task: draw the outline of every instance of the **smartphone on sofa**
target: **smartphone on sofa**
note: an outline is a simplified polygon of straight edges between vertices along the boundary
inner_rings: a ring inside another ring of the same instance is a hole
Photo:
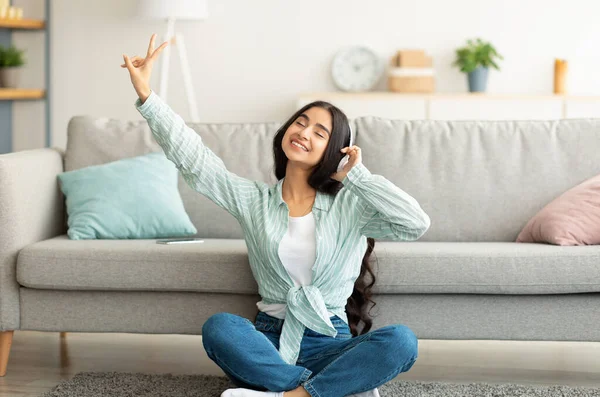
[[[175,238],[173,239],[161,239],[157,240],[157,244],[169,244],[167,245],[173,244],[177,244],[198,243],[202,243],[205,241],[199,238]]]

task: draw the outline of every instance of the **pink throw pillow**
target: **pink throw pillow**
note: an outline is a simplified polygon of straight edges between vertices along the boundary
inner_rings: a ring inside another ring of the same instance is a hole
[[[600,175],[596,175],[567,191],[548,204],[529,221],[518,236],[517,242],[547,243],[564,246],[579,245],[600,245]]]

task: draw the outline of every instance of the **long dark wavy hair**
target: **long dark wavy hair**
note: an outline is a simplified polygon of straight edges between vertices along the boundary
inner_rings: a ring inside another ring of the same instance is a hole
[[[302,113],[313,107],[319,107],[329,111],[332,118],[332,128],[331,135],[322,160],[314,169],[308,179],[308,184],[320,192],[334,196],[343,188],[343,184],[329,177],[335,172],[340,161],[345,155],[339,150],[350,145],[350,129],[347,116],[337,107],[325,101],[314,101],[301,108],[286,121],[278,130],[273,141],[274,169],[277,180],[281,180],[285,177],[288,160],[282,147],[283,137],[288,129]],[[374,248],[375,242],[373,238],[367,238],[368,246],[362,261],[360,273],[354,285],[353,291],[345,307],[352,336],[358,336],[366,333],[372,328],[372,320],[368,312],[367,307],[369,302],[376,304],[371,298],[372,294],[371,290],[376,281],[375,274],[372,269],[369,260]],[[364,324],[359,333],[358,327],[362,320]],[[367,272],[370,277],[370,281],[366,280]]]

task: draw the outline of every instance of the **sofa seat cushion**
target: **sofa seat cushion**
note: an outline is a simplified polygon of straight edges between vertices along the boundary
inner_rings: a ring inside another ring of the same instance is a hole
[[[600,246],[569,246],[565,247],[547,244],[504,242],[418,242],[376,242],[374,252],[379,263],[376,286],[379,293],[458,293],[481,294],[560,294],[594,292],[600,292]]]
[[[187,291],[245,294],[258,294],[258,288],[250,270],[245,241],[241,239],[207,239],[201,244],[167,245],[156,244],[155,240],[70,240],[66,235],[29,245],[20,252],[17,263],[17,281],[25,287],[41,289],[86,290]],[[548,294],[600,292],[600,246],[565,247],[552,245],[508,242],[480,242],[466,243],[444,242],[378,242],[371,258],[378,279],[372,291],[377,294],[420,293],[521,294]]]
[[[258,294],[258,288],[250,269],[245,241],[241,239],[204,239],[204,243],[166,245],[157,243],[155,239],[105,240],[71,240],[64,235],[27,246],[19,252],[17,263],[17,282],[26,287],[40,289],[79,290],[187,291],[216,292],[246,294]]]

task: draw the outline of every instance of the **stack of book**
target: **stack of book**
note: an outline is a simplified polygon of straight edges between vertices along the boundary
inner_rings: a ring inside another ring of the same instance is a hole
[[[388,81],[388,86],[391,91],[398,92],[406,92],[425,93],[434,92],[435,88],[435,82],[432,57],[426,55],[425,51],[421,50],[399,50],[392,59],[392,64],[389,70]]]

